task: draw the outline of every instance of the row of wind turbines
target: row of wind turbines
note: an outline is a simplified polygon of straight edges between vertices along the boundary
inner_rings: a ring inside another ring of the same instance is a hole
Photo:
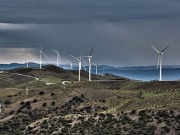
[[[83,58],[83,57],[88,58],[89,64],[89,81],[93,80],[91,78],[91,68],[92,64],[91,63],[92,55],[95,45],[94,45],[91,50],[88,56],[82,56],[82,54],[79,58],[78,56],[77,58],[72,55],[69,55],[73,58],[78,61],[79,65],[79,79],[78,79],[80,82],[81,78],[81,71],[82,67],[85,67],[84,68],[86,72],[86,68],[87,67],[83,66],[82,66],[82,62],[86,63],[84,59]],[[158,54],[158,58],[157,69],[159,69],[159,81],[162,81],[162,57],[164,53],[170,46],[165,47],[165,48],[160,51],[157,49],[152,45],[151,46]],[[46,58],[48,59],[47,55],[44,54],[42,49],[42,45],[41,44],[41,48],[39,52],[40,54],[40,61],[39,66],[40,64],[40,69],[42,69],[42,55]],[[61,60],[60,53],[63,49],[63,46],[59,51],[51,50],[53,52],[57,54],[57,61],[56,63],[58,67],[59,65],[59,61]],[[27,55],[27,66],[28,68],[29,58],[32,59],[33,59],[31,55],[28,52]],[[65,60],[69,65],[70,63],[70,68],[73,69],[73,63],[67,60]],[[97,73],[97,67],[98,67],[94,62],[93,64],[96,68],[96,75]]]
[[[78,79],[80,82],[81,78],[81,71],[82,67],[84,67],[84,68],[86,72],[86,68],[85,66],[82,66],[82,62],[86,63],[86,61],[82,58],[88,58],[89,64],[89,79],[87,80],[92,81],[91,76],[91,68],[92,64],[91,63],[92,55],[95,45],[94,45],[91,50],[88,56],[82,56],[82,55],[79,57],[74,57],[73,55],[69,55],[74,59],[77,60],[79,69],[79,75]],[[38,68],[42,69],[42,59],[43,55],[47,60],[48,58],[48,57],[43,51],[43,47],[41,44],[41,48],[39,52],[40,58],[39,65],[41,66]],[[58,51],[54,50],[50,50],[55,53],[56,53],[57,57],[56,55],[56,63],[57,67],[58,67],[61,60],[60,54],[63,49],[63,47]],[[29,67],[29,63],[30,59],[33,59],[31,55],[27,52],[27,68]],[[73,63],[67,60],[65,60],[69,65],[70,63],[70,69],[73,69]],[[93,64],[96,68],[96,75],[98,74],[97,71],[98,66],[94,63]]]

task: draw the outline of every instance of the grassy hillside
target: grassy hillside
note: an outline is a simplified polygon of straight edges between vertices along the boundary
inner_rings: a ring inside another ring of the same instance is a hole
[[[86,134],[88,135],[95,134],[99,135],[110,134],[108,135],[117,134],[129,134],[133,135],[146,134],[150,135],[155,134],[180,134],[180,113],[179,109],[180,103],[180,82],[138,82],[111,75],[100,76],[92,75],[97,80],[101,79],[105,81],[94,81],[90,82],[86,81],[88,77],[88,73],[84,72],[83,74],[83,81],[80,82],[76,81],[77,77],[77,71],[68,71],[52,66],[46,66],[43,70],[35,69],[18,69],[12,70],[7,73],[0,76],[9,81],[0,81],[0,93],[0,102],[2,106],[2,113],[0,113],[0,131],[4,134],[48,134],[52,134],[56,135],[65,134],[77,134],[82,135]],[[12,73],[24,74],[40,78],[39,80],[10,74]],[[61,83],[65,80],[70,80],[65,86]],[[26,87],[30,88],[26,96]],[[51,85],[46,85],[46,83],[51,83]]]

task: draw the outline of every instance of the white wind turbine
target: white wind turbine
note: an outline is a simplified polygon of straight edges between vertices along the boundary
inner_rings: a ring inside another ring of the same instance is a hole
[[[93,63],[96,68],[96,76],[97,74],[97,70],[98,66],[94,63]]]
[[[70,64],[70,69],[73,69],[73,63],[67,60],[65,60],[66,62]]]
[[[91,50],[89,55],[87,56],[83,56],[86,57],[87,57],[89,61],[89,81],[91,81],[91,63],[92,53],[95,46],[95,43]]]
[[[71,55],[70,56],[75,59],[79,62],[79,82],[81,79],[81,73],[82,61],[85,63],[87,63],[83,60],[82,56],[81,56],[77,58]]]
[[[83,66],[83,67],[86,72],[86,66]]]
[[[48,57],[43,53],[42,49],[42,45],[41,44],[41,49],[39,53],[40,53],[40,69],[42,69],[42,55],[48,59]]]
[[[160,71],[160,76],[159,81],[162,81],[162,56],[164,52],[168,47],[169,49],[169,46],[168,46],[161,51],[159,51],[152,45],[151,45],[153,48],[158,54],[158,57],[157,70],[159,65]]]
[[[57,68],[59,65],[59,61],[61,61],[60,54],[61,50],[62,52],[63,46],[59,51],[51,50],[52,51],[56,53],[57,53]]]
[[[27,52],[26,55],[27,53],[27,69],[29,66],[29,58],[33,59],[31,55]]]

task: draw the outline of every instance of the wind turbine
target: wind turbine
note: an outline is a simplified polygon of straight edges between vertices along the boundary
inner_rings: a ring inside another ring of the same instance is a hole
[[[81,75],[80,77],[81,73],[82,61],[86,63],[83,59],[82,56],[81,56],[77,58],[71,55],[70,56],[75,59],[79,62],[79,82],[81,79]]]
[[[59,59],[61,62],[60,54],[61,50],[62,52],[63,46],[59,51],[51,50],[52,51],[56,53],[57,53],[57,68],[59,65]]]
[[[39,53],[40,53],[40,69],[42,69],[42,55],[48,59],[48,57],[43,53],[42,49],[42,45],[41,44],[41,49]]]
[[[94,49],[95,45],[95,43],[91,50],[89,55],[87,56],[83,56],[86,57],[87,57],[89,61],[89,81],[91,81],[91,63],[92,53]]]
[[[84,65],[83,67],[86,72],[86,67]]]
[[[33,59],[31,55],[27,52],[26,55],[27,53],[27,69],[29,66],[29,58]]]
[[[73,63],[67,60],[65,60],[66,62],[70,64],[70,69],[73,69]]]
[[[97,74],[97,70],[98,66],[94,63],[93,63],[96,68],[96,76]]]
[[[151,45],[154,50],[158,53],[158,57],[157,70],[159,65],[160,71],[160,76],[159,81],[162,81],[162,56],[164,52],[168,47],[169,49],[169,46],[168,46],[161,51],[159,51],[152,45]]]

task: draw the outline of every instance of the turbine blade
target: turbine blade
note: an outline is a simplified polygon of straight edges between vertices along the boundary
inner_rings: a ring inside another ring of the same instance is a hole
[[[94,66],[98,66],[94,63],[93,62]]]
[[[81,57],[81,60],[85,63],[87,62]]]
[[[161,53],[162,53],[171,46],[168,46],[162,50]]]
[[[58,53],[58,52],[54,50],[50,50],[56,53]]]
[[[43,45],[43,43],[41,43],[41,50],[39,51],[42,51]]]
[[[86,71],[86,67],[84,66],[83,67]]]
[[[63,47],[59,50],[59,54],[63,49],[64,47]]]
[[[48,56],[46,55],[42,52],[40,53],[44,55],[44,58],[45,56],[48,60]]]
[[[156,52],[159,53],[161,53],[152,45],[151,45]]]
[[[68,63],[70,64],[73,63],[67,60],[64,60]]]
[[[91,50],[89,56],[91,56],[95,46],[95,43]]]
[[[26,54],[32,59],[33,59],[31,55],[28,53]]]
[[[70,56],[80,62],[81,61],[77,58],[71,55]]]

